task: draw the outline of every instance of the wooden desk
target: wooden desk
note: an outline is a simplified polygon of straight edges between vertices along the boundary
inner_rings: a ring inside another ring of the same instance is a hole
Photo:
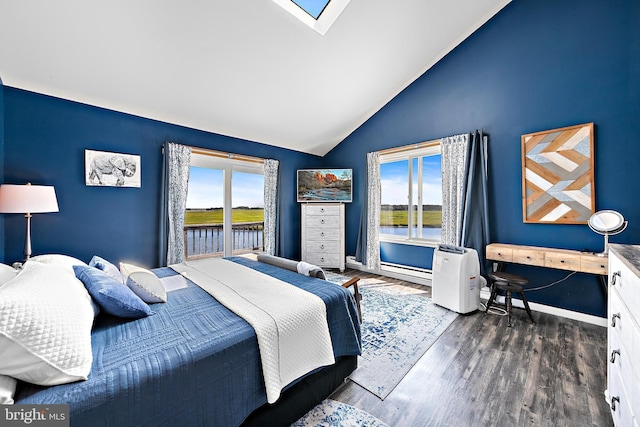
[[[600,282],[606,296],[607,292],[608,257],[603,257],[590,253],[573,250],[506,244],[494,243],[486,246],[486,258],[493,261],[514,263],[588,273],[599,275]]]

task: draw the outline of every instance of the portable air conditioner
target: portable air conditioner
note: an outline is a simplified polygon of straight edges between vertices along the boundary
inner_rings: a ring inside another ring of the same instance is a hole
[[[480,289],[482,281],[478,256],[475,249],[446,245],[441,245],[434,251],[432,271],[432,301],[436,304],[462,314],[472,312],[479,308],[480,300]]]

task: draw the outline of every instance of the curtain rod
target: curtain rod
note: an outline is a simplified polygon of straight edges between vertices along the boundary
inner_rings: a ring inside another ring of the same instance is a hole
[[[417,143],[402,146],[381,150],[380,149],[379,153],[384,155],[389,154],[393,154],[406,151],[412,150],[439,145],[441,140],[437,140],[433,140]]]
[[[250,156],[225,152],[209,149],[202,148],[198,147],[188,146],[192,151],[192,153],[214,157],[230,159],[247,162],[254,163],[264,164],[264,159],[259,158]]]

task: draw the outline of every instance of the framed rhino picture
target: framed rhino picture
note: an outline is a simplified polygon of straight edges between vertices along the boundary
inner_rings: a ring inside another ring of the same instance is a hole
[[[141,187],[140,155],[125,154],[85,149],[85,182],[87,186]]]

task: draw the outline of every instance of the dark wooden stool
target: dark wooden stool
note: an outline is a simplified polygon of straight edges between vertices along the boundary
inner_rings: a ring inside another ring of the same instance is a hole
[[[532,322],[535,324],[529,305],[524,292],[523,285],[528,284],[528,279],[518,275],[499,271],[495,272],[489,273],[489,277],[492,281],[492,286],[491,295],[487,303],[485,312],[486,314],[493,303],[494,303],[497,296],[497,291],[501,290],[505,291],[505,305],[507,310],[508,320],[508,327],[512,327],[512,293],[515,292],[519,294],[522,300],[527,313]]]

